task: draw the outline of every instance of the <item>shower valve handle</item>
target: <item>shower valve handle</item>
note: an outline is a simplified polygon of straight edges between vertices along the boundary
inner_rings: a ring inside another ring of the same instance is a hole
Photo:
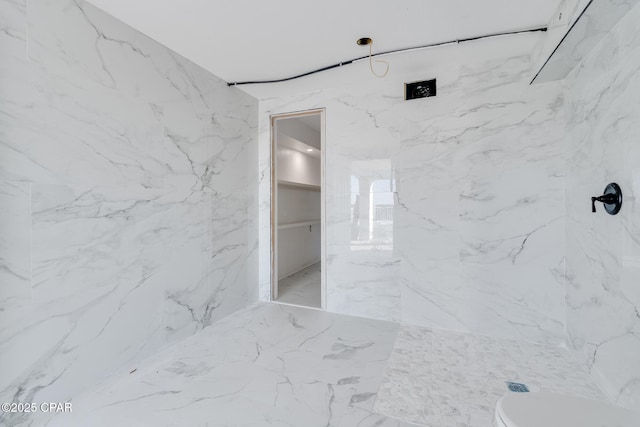
[[[615,204],[617,200],[617,196],[613,194],[607,194],[600,196],[591,198],[592,204],[592,212],[596,213],[596,207],[595,203],[596,201],[601,202],[605,204]]]
[[[596,201],[603,203],[604,208],[606,212],[612,215],[616,215],[620,210],[622,203],[622,193],[620,188],[618,184],[614,183],[609,183],[606,187],[603,195],[596,197],[591,197],[592,207],[592,212],[595,213],[596,211]]]

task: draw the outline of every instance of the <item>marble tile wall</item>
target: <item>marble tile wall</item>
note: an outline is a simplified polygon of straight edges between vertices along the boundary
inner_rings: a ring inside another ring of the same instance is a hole
[[[569,346],[614,402],[630,408],[640,408],[640,239],[640,209],[637,202],[640,191],[640,146],[637,139],[640,132],[640,106],[637,95],[640,91],[640,31],[637,24],[640,19],[640,7],[635,6],[594,49],[567,79],[567,131],[569,147],[567,161],[567,239],[567,338]],[[617,182],[622,188],[624,199],[620,213],[616,216],[607,215],[599,205],[595,214],[591,212],[590,197],[601,195],[608,182]]]
[[[29,0],[28,9],[25,0],[0,0],[3,17],[0,29],[0,228],[0,395],[3,401],[62,401],[87,386],[152,353],[166,343],[187,336],[255,299],[249,292],[247,277],[251,257],[248,184],[249,169],[255,170],[248,148],[257,131],[257,101],[90,5],[75,1]]]
[[[565,251],[567,272],[566,325],[570,347],[616,403],[631,407],[640,405],[640,293],[635,279],[640,271],[640,223],[634,216],[638,188],[637,105],[640,35],[633,23],[640,19],[638,6],[621,21],[569,78],[565,92],[561,83],[529,86],[530,66],[527,44],[502,50],[493,40],[459,48],[459,61],[428,65],[403,81],[438,77],[438,97],[408,102],[402,100],[402,79],[396,77],[351,87],[335,87],[261,102],[259,115],[257,101],[91,6],[75,1],[29,0],[0,0],[3,15],[0,31],[0,153],[0,396],[5,400],[62,400],[91,384],[259,298],[269,300],[269,164],[269,114],[326,107],[327,309],[333,312],[467,332],[548,343],[563,341],[565,324]],[[591,214],[588,201],[610,181],[618,181],[625,192],[625,204],[619,217]],[[471,65],[464,61],[466,48],[501,52]]]
[[[0,186],[0,234],[2,238],[0,242],[0,293],[0,313],[10,309],[12,305],[21,304],[28,300],[31,294],[31,267],[30,248],[31,238],[30,209],[31,196],[29,183],[1,181]]]
[[[270,98],[260,102],[259,157],[261,176],[259,196],[260,212],[260,299],[269,300],[269,114],[326,107],[326,174],[327,310],[335,312],[432,327],[551,343],[561,342],[564,332],[564,118],[562,85],[554,83],[532,87],[528,85],[530,40],[525,37],[458,46],[458,59],[442,64],[429,63],[413,75],[393,76],[356,86],[330,88],[284,98]],[[404,102],[402,82],[437,77],[438,97]],[[490,52],[483,61],[470,63],[464,60],[472,50]]]
[[[546,49],[541,56],[541,63],[534,80],[536,82],[544,82],[564,79],[615,25],[624,16],[637,4],[639,0],[596,0],[586,1],[566,0],[556,13],[557,17],[551,22],[548,40],[550,49]]]

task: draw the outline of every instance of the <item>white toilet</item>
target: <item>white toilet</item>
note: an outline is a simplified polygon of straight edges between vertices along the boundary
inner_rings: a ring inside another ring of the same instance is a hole
[[[530,393],[508,393],[498,401],[494,418],[494,427],[640,427],[640,413],[598,401],[543,392],[532,392]]]

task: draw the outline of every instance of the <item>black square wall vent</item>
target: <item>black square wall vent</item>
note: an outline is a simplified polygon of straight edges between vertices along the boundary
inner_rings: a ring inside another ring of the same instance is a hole
[[[436,78],[431,80],[414,82],[412,83],[405,83],[405,100],[408,100],[436,96]]]

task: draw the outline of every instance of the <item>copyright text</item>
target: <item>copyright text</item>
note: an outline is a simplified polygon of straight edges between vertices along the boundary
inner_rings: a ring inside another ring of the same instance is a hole
[[[72,412],[72,402],[55,402],[33,403],[28,403],[6,402],[1,404],[1,411],[5,413],[34,413],[38,412],[53,413],[68,413]]]

